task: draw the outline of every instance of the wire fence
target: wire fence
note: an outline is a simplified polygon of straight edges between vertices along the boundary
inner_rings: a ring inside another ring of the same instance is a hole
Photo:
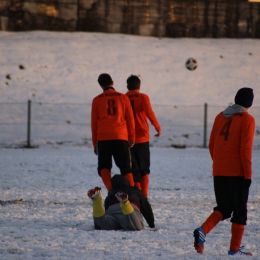
[[[36,147],[47,144],[58,145],[64,144],[81,145],[92,147],[91,132],[91,104],[83,104],[61,103],[57,104],[49,103],[41,103],[28,101],[28,103],[0,103],[0,125],[1,129],[0,136],[0,147]],[[207,147],[212,126],[216,115],[225,109],[225,107],[217,106],[210,106],[205,104],[194,106],[180,106],[174,105],[170,106],[162,105],[154,105],[153,109],[162,128],[163,134],[158,138],[154,137],[155,131],[152,125],[150,127],[151,138],[150,143],[151,147],[173,147],[177,148],[192,147]],[[256,123],[256,130],[254,144],[254,149],[260,149],[260,127],[257,122],[260,122],[260,107],[251,107],[249,113],[255,117]]]

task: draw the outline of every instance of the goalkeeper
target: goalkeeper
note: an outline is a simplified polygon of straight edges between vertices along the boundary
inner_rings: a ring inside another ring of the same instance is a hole
[[[101,187],[96,187],[88,191],[88,196],[92,199],[93,203],[93,216],[95,229],[100,230],[144,230],[143,220],[143,216],[144,217],[150,228],[154,228],[154,217],[152,209],[150,204],[144,196],[142,192],[139,188],[130,185],[128,179],[121,175],[115,174],[111,179],[112,189],[109,191],[104,203],[101,194]]]

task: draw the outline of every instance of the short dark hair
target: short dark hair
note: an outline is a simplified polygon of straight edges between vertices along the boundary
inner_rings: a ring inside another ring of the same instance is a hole
[[[134,75],[130,75],[132,76],[128,77],[127,82],[126,80],[127,84],[127,89],[130,90],[135,90],[140,88],[141,81],[138,76]]]
[[[110,75],[106,73],[101,73],[103,74],[100,74],[98,78],[98,83],[101,85],[99,86],[105,87],[109,86],[113,83],[112,79]]]

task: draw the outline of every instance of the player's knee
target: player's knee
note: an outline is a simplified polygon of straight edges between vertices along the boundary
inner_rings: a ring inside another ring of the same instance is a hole
[[[232,214],[232,210],[228,209],[223,209],[219,207],[215,207],[214,210],[216,210],[220,212],[221,212],[221,213],[223,217],[222,221],[223,220],[230,218]]]

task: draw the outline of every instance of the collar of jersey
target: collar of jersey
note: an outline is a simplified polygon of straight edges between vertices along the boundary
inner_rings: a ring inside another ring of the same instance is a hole
[[[115,90],[113,87],[109,86],[104,88],[103,87],[103,91],[110,90]]]

